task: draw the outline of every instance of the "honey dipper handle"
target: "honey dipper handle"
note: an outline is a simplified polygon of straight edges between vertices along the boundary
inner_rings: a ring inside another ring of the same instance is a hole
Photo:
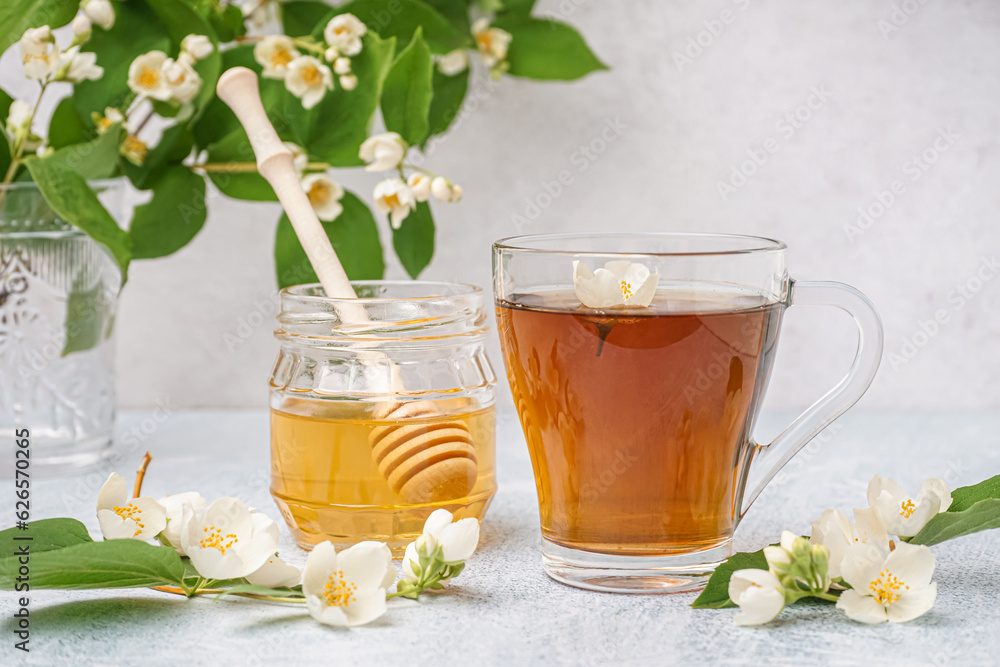
[[[235,67],[224,72],[217,84],[217,94],[232,110],[245,130],[255,154],[259,173],[269,182],[283,207],[302,246],[328,297],[337,298],[357,298],[355,293],[330,241],[323,229],[301,184],[295,168],[292,153],[284,146],[264,110],[259,91],[257,75],[249,68]]]

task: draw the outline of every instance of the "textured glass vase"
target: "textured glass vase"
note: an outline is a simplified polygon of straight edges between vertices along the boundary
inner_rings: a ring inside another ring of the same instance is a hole
[[[75,472],[98,463],[111,443],[115,409],[113,328],[121,279],[120,269],[104,248],[55,214],[33,182],[0,185],[0,386],[0,456],[11,463],[0,475],[11,476],[14,442],[28,432],[32,475],[55,476]],[[123,188],[119,181],[94,182],[91,186],[114,217],[120,212]]]

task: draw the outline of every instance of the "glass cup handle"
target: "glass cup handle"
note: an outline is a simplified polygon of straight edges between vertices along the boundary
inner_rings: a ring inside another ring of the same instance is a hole
[[[833,388],[806,410],[768,445],[755,444],[745,488],[751,490],[744,498],[740,512],[740,518],[782,467],[811,440],[859,400],[873,381],[882,357],[884,333],[881,321],[871,301],[858,290],[846,284],[834,282],[798,282],[790,280],[788,305],[822,305],[840,308],[852,316],[858,328],[859,337],[856,355],[846,376]]]

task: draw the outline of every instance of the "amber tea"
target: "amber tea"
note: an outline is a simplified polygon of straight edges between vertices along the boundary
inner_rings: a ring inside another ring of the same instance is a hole
[[[572,291],[551,291],[499,299],[497,310],[509,381],[532,459],[539,498],[543,538],[563,547],[616,555],[655,556],[709,549],[727,542],[734,529],[750,447],[751,422],[766,388],[783,306],[751,292],[661,288],[648,308],[595,310],[582,307]]]

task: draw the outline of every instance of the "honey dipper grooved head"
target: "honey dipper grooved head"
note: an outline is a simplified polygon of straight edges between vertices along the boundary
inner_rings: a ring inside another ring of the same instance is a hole
[[[477,461],[472,438],[468,428],[462,421],[441,418],[440,422],[432,419],[441,412],[432,401],[414,401],[383,406],[376,411],[376,418],[393,422],[376,427],[369,436],[373,459],[392,490],[407,503],[420,504],[454,500],[467,496],[475,485],[477,474]]]

